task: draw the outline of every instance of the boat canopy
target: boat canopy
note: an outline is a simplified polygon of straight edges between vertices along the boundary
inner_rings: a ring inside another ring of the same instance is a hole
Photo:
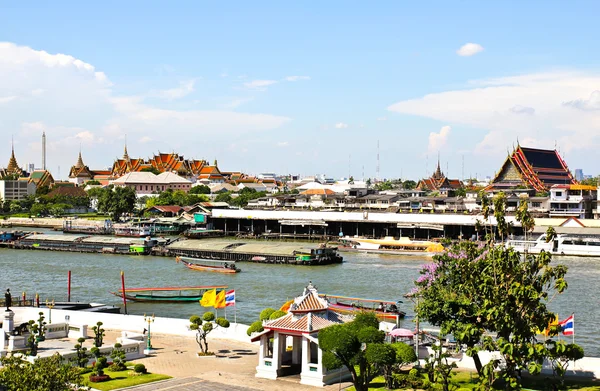
[[[323,298],[332,298],[345,300],[359,302],[367,302],[389,304],[395,304],[402,303],[402,301],[389,301],[377,299],[369,299],[350,297],[336,295],[322,294],[320,292],[319,296]]]

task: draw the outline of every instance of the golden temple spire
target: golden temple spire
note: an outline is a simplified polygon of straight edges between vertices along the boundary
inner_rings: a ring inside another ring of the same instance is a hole
[[[14,172],[16,173],[21,171],[16,160],[14,152],[14,140],[13,138],[12,145],[12,151],[7,168],[8,173],[9,172]]]
[[[124,160],[128,161],[130,160],[127,149],[127,135],[125,135],[124,153],[123,158]]]

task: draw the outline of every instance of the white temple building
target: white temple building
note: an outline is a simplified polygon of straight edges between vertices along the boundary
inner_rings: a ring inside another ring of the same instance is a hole
[[[353,319],[329,310],[327,301],[319,296],[316,288],[309,282],[302,295],[296,298],[285,316],[274,320],[268,321],[263,324],[264,331],[253,336],[251,341],[260,341],[259,360],[257,368],[256,377],[271,379],[299,374],[301,384],[321,387],[347,379],[351,376],[349,371],[345,368],[329,371],[322,366],[322,352],[318,344],[318,331],[324,328]]]

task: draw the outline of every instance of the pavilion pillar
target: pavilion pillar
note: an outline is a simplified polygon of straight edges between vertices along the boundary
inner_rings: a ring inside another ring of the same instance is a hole
[[[302,339],[304,338],[297,336],[293,336],[292,357],[292,364],[301,364],[302,355],[303,351],[302,346]]]
[[[280,334],[277,330],[274,334],[273,349],[273,356],[272,365],[275,372],[275,376],[277,377],[281,368],[282,356],[282,345],[285,345],[285,336]]]
[[[224,231],[226,235],[227,232],[227,219],[224,219]]]
[[[310,373],[309,363],[310,359],[310,342],[305,336],[301,336],[301,343],[302,347],[301,352],[301,372],[302,374],[306,373]]]
[[[238,219],[237,230],[239,233],[240,231],[240,219]]]
[[[259,355],[259,362],[256,368],[256,377],[265,378],[275,380],[278,375],[278,369],[281,367],[276,364],[276,356],[279,351],[276,347],[276,342],[274,342],[273,356],[268,358],[268,347],[270,335],[266,334],[261,336],[260,342]]]

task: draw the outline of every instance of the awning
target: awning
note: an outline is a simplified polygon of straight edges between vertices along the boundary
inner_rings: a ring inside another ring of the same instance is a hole
[[[273,334],[274,333],[273,330],[268,329],[256,334],[255,334],[251,336],[251,342],[255,342],[261,339],[262,336],[265,335]]]
[[[280,220],[278,221],[281,225],[296,226],[328,226],[328,225],[325,221],[321,220]]]
[[[433,224],[411,224],[409,225],[401,223],[397,223],[397,228],[406,229],[426,229],[433,230],[444,231],[444,227],[443,225]]]

